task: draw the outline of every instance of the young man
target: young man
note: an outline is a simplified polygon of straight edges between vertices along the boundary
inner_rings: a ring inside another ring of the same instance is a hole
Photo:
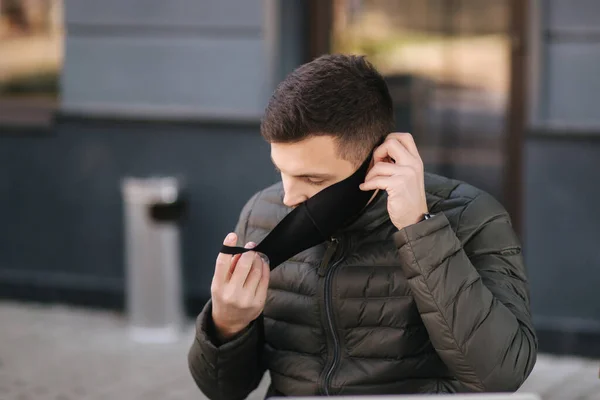
[[[246,243],[247,248],[261,242],[288,213],[324,189],[351,176],[372,155],[369,170],[359,190],[375,192],[360,215],[336,231],[331,241],[309,248],[273,269],[253,250],[240,255],[218,254],[212,285],[212,298],[198,318],[196,338],[189,353],[189,367],[198,387],[212,400],[244,399],[257,386],[267,369],[272,377],[268,396],[431,393],[516,391],[535,366],[537,343],[530,315],[528,285],[519,242],[501,205],[486,193],[464,183],[425,173],[417,148],[410,134],[389,133],[394,129],[392,103],[385,81],[363,57],[326,55],[298,68],[279,85],[267,108],[261,127],[262,136],[270,143],[273,162],[280,171],[282,182],[255,194],[243,209],[237,227],[225,240],[225,246]],[[338,198],[339,207],[344,207],[345,198]]]

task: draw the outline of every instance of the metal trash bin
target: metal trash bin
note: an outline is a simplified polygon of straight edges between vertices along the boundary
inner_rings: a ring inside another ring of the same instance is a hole
[[[171,177],[159,178],[128,178],[123,179],[121,188],[124,201],[125,255],[126,271],[126,305],[132,339],[139,342],[164,343],[177,340],[181,332],[184,316],[182,288],[179,221],[184,207],[180,184],[177,179]]]

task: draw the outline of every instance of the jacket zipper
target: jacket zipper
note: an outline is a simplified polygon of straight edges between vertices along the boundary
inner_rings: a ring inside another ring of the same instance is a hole
[[[325,273],[324,301],[327,320],[327,327],[332,338],[333,344],[333,358],[323,380],[322,391],[326,396],[330,395],[329,389],[335,368],[336,368],[340,357],[340,348],[339,341],[335,327],[335,323],[333,315],[332,304],[332,297],[331,293],[332,287],[332,282],[335,270],[342,260],[341,255],[337,261],[328,268],[327,266],[333,257],[339,244],[339,240],[333,237],[323,259],[320,270],[321,275]]]
[[[338,238],[332,237],[325,252],[324,256],[320,264],[318,273],[321,277],[325,276],[326,272],[327,272],[327,268],[337,249],[339,242]]]

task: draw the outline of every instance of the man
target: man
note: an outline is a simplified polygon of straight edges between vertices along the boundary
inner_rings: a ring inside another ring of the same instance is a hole
[[[392,102],[383,78],[363,57],[328,54],[298,68],[279,85],[266,109],[260,133],[270,143],[272,159],[283,181],[254,195],[243,209],[235,232],[225,238],[225,246],[245,243],[248,249],[261,241],[290,211],[324,189],[349,177],[372,154],[371,164],[360,190],[376,192],[361,214],[336,232],[332,240],[302,252],[271,271],[261,255],[251,250],[241,255],[218,254],[211,290],[212,298],[198,318],[196,338],[189,353],[189,367],[198,386],[211,399],[243,399],[256,388],[267,369],[272,377],[268,396],[429,393],[516,391],[535,365],[537,343],[530,316],[528,287],[520,246],[505,209],[489,195],[464,183],[425,173],[419,154],[411,135],[394,133]],[[339,198],[339,207],[344,207],[345,199]]]

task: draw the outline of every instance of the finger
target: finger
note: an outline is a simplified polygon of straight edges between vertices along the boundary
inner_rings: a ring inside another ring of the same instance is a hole
[[[377,176],[390,176],[394,175],[399,172],[400,166],[393,164],[385,162],[378,162],[370,169],[365,178],[365,182]]]
[[[360,190],[366,191],[378,189],[383,190],[388,190],[392,182],[393,177],[387,176],[378,176],[367,181],[360,185]]]
[[[365,178],[365,182],[373,179],[377,177],[386,177],[409,176],[414,175],[415,171],[412,166],[407,166],[381,162],[376,164],[377,168],[374,167],[367,175]]]
[[[230,280],[230,284],[234,285],[235,288],[242,289],[247,278],[249,274],[253,264],[258,257],[257,252],[252,251],[242,254],[233,272]]]
[[[267,262],[263,263],[263,268],[261,278],[257,286],[255,298],[256,298],[262,302],[266,299],[267,292],[270,278],[270,268]]]
[[[230,267],[232,262],[233,256],[228,254],[219,253],[216,263],[215,267],[214,280],[218,283],[223,283],[227,281],[229,276]],[[237,242],[237,235],[234,233],[229,233],[222,244],[229,246],[235,246]]]
[[[235,269],[235,265],[236,266],[238,261],[242,254],[237,254],[235,255],[234,255],[230,264],[229,271],[227,278],[227,280],[230,280],[232,274]]]
[[[229,271],[228,280],[230,279],[240,258],[243,253],[241,254],[235,254],[231,263]],[[256,243],[252,242],[249,242],[243,247],[249,249],[256,247]]]
[[[400,141],[393,137],[387,139],[385,143],[388,147],[388,155],[394,160],[395,164],[402,165],[409,165],[413,163],[414,157],[408,150]]]
[[[261,279],[263,270],[263,266],[264,262],[260,256],[258,256],[253,263],[250,271],[246,280],[244,284],[244,289],[247,290],[254,296],[257,287]]]
[[[370,172],[366,178],[364,183],[360,185],[360,189],[365,191],[377,189],[389,190],[391,185],[394,185],[394,182],[398,182],[398,179],[402,179],[406,178],[410,179],[416,175],[414,167],[385,163],[378,163],[378,169],[373,168],[373,173]],[[375,184],[371,183],[376,180]]]
[[[388,139],[380,146],[374,151],[373,157],[375,163],[380,162],[385,162],[389,159],[392,159],[396,164],[409,165],[414,164],[415,159],[405,147],[396,139],[392,137],[393,138]]]
[[[387,136],[393,138],[394,138],[400,142],[409,152],[413,157],[421,159],[413,136],[409,133],[393,133]]]

